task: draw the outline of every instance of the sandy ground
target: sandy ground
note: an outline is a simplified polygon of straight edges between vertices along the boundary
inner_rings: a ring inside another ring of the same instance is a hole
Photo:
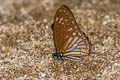
[[[120,1],[118,0],[0,0],[0,80],[120,80]],[[53,33],[51,29],[51,25],[53,22],[54,17],[56,10],[63,4],[64,4],[68,6],[72,11],[75,17],[78,24],[81,25],[81,28],[86,34],[89,38],[91,43],[92,52],[91,53],[91,57],[93,58],[85,57],[87,58],[82,58],[81,61],[77,62],[71,61],[57,61],[52,58],[52,53],[54,53],[55,49],[53,41]]]

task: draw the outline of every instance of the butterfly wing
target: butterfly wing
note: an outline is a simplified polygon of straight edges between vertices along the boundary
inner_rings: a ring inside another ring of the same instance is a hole
[[[77,28],[77,25],[76,27],[75,22],[73,18],[71,17],[73,16],[70,11],[67,7],[63,5],[63,6],[58,9],[56,13],[53,26],[54,26],[53,30],[53,34],[55,45],[57,50],[61,50],[61,48],[64,42],[67,38],[68,36],[72,34],[73,28]],[[73,23],[75,24],[72,24]]]
[[[89,45],[89,41],[85,35],[80,29],[78,26],[72,13],[66,6],[63,6],[59,8],[56,13],[54,21],[54,26],[53,30],[54,36],[53,34],[55,44],[57,51],[59,51],[65,55],[63,56],[71,57],[80,56],[81,54],[86,55],[84,54],[89,53],[90,49]]]
[[[71,59],[69,58],[74,59],[79,59],[82,57],[80,56],[85,56],[89,54],[90,52],[90,44],[88,39],[84,33],[79,31],[80,30],[73,32],[74,33],[70,36],[69,37],[67,41],[65,41],[63,46],[62,47],[64,51],[64,55],[65,57]],[[68,45],[65,45],[66,44]]]

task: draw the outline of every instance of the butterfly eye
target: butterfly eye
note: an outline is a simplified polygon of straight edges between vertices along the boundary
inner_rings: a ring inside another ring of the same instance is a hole
[[[69,8],[64,5],[60,7],[57,11],[55,15],[54,22],[53,34],[54,42],[56,49],[56,53],[53,54],[53,58],[57,59],[68,60],[80,60],[81,57],[86,55],[87,56],[90,52],[90,46],[89,42],[90,43],[87,36],[86,36],[84,32],[82,32],[80,28],[78,26],[72,13]]]

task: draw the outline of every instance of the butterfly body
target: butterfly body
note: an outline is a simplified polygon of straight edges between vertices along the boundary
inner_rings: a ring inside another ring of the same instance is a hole
[[[84,32],[83,33],[77,24],[73,15],[69,8],[64,5],[60,7],[57,11],[54,19],[53,30],[53,36],[56,49],[56,53],[53,54],[53,57],[56,58],[60,59],[61,58],[63,60],[77,60],[75,59],[79,60],[81,57],[82,56],[88,55],[90,52],[90,46],[89,42],[90,43],[87,37]]]
[[[53,58],[56,60],[63,60],[64,61],[65,60],[65,56],[63,56],[63,54],[57,51],[57,52],[53,54]]]

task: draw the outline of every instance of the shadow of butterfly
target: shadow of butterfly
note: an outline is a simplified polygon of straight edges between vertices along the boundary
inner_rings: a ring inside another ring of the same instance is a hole
[[[90,53],[90,43],[87,36],[86,36],[84,32],[83,33],[77,24],[74,17],[72,13],[68,7],[64,5],[62,5],[57,11],[55,15],[54,22],[52,26],[53,28],[53,36],[54,42],[56,49],[56,53],[53,54],[53,58],[55,59],[62,60],[72,60],[76,61],[77,59],[77,61],[81,59],[80,58],[84,56],[88,56]]]

